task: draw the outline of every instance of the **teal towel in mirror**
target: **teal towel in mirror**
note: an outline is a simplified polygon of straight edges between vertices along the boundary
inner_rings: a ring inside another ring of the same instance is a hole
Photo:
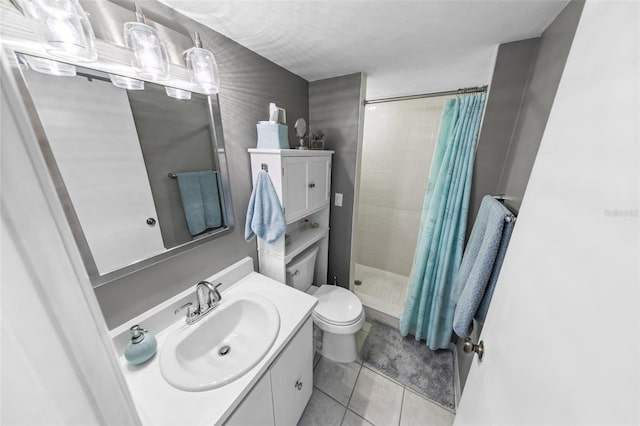
[[[248,207],[245,228],[245,238],[248,242],[256,235],[270,244],[275,242],[281,238],[286,232],[286,224],[282,206],[268,174],[261,169],[258,173],[250,199]]]
[[[222,224],[222,218],[219,197],[217,171],[203,171],[201,172],[194,172],[178,173],[177,177],[180,194],[187,223],[190,234],[194,236],[199,234],[210,228],[219,228]]]

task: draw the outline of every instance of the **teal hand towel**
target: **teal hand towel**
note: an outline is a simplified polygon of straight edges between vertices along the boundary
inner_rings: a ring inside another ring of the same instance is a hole
[[[200,172],[194,172],[178,173],[177,177],[180,194],[189,231],[192,236],[198,235],[207,229],[220,227],[222,224],[222,217],[219,197],[217,175],[217,171],[202,171]]]
[[[514,216],[506,207],[492,197],[487,195],[483,199],[477,216],[457,275],[454,284],[452,299],[457,302],[454,314],[453,329],[457,335],[464,338],[469,336],[473,328],[473,321],[475,317],[480,323],[484,321],[506,251],[513,227],[514,220],[507,222],[505,218]]]
[[[248,242],[256,235],[270,244],[275,242],[281,238],[286,232],[286,224],[282,206],[268,174],[261,169],[258,173],[250,199],[247,212],[245,228],[245,238]]]

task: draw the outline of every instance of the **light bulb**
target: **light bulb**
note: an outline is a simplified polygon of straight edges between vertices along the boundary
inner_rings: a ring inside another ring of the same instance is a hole
[[[42,23],[43,27],[42,33],[47,51],[53,55],[82,62],[92,62],[98,59],[95,47],[95,35],[86,14],[77,0],[32,0],[28,10]]]
[[[113,85],[119,88],[130,90],[144,90],[144,81],[122,76],[113,74],[109,74],[110,79]]]
[[[155,29],[143,23],[137,22],[127,22],[124,27],[124,34],[127,46],[133,51],[134,57],[133,66],[138,74],[143,77],[155,80],[167,80],[170,76],[168,57],[166,50],[162,44],[159,35]]]
[[[183,100],[190,100],[191,98],[191,92],[189,91],[179,89],[171,87],[165,87],[165,91],[167,95],[168,96],[176,99]]]

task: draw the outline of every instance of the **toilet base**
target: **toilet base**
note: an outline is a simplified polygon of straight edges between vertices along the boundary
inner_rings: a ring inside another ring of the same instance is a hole
[[[333,361],[343,363],[350,363],[356,361],[358,356],[356,339],[355,334],[335,334],[323,330],[322,347],[321,355]]]

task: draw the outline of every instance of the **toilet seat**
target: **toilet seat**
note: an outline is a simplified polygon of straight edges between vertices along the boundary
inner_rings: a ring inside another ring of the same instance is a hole
[[[329,285],[321,285],[313,295],[318,298],[318,303],[314,310],[313,315],[314,323],[323,330],[338,334],[347,334],[356,332],[361,326],[364,321],[364,313],[361,301],[355,294],[341,287]]]

